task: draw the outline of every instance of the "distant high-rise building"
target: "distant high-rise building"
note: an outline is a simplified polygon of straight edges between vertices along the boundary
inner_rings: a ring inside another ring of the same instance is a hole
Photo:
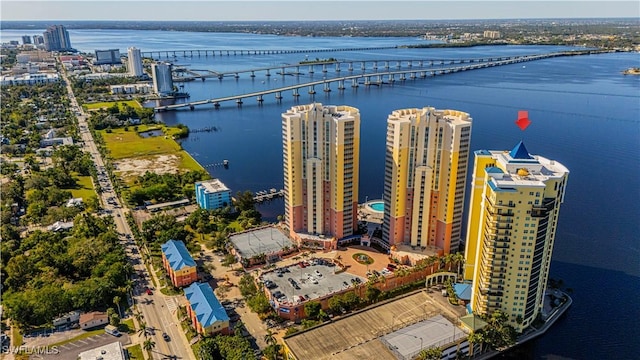
[[[93,63],[94,65],[113,64],[121,64],[122,62],[120,58],[120,54],[119,49],[110,49],[108,50],[95,50],[95,59]]]
[[[152,72],[153,80],[154,92],[160,95],[166,95],[170,94],[174,92],[173,88],[172,73],[172,65],[169,63],[160,62],[162,63],[154,63],[152,66]]]
[[[29,35],[25,35],[23,36],[22,37],[22,41],[24,45],[29,44],[31,44],[32,43],[31,38]]]
[[[530,325],[541,311],[549,274],[549,270],[558,220],[560,205],[563,201],[569,172],[567,168],[558,162],[539,156],[531,156],[521,141],[510,151],[494,151],[480,150],[475,152],[475,157],[465,255],[466,259],[465,278],[473,281],[471,299],[471,306],[474,313],[489,314],[496,310],[500,310],[509,315],[510,323],[519,331]]]
[[[324,106],[319,103],[295,106],[282,115],[284,184],[285,196],[285,220],[292,237],[296,238],[298,233],[321,235],[327,237],[340,239],[354,234],[357,229],[357,212],[359,169],[360,117],[359,110],[349,106]]]
[[[139,77],[144,75],[143,68],[142,58],[140,49],[134,47],[130,47],[128,50],[128,71],[131,76]]]
[[[47,29],[43,34],[45,49],[48,51],[64,51],[73,50],[70,41],[68,32],[64,25],[54,25],[47,28]]]
[[[33,35],[33,44],[38,45],[44,45],[44,37],[41,35]]]
[[[455,252],[458,248],[461,237],[462,217],[471,132],[472,118],[466,113],[453,110],[439,110],[429,107],[419,109],[406,109],[394,111],[387,119],[384,201],[383,240],[390,245],[403,244],[414,246],[439,248],[446,253]]]
[[[501,38],[501,34],[500,31],[485,30],[483,33],[483,37],[493,39],[497,39]]]

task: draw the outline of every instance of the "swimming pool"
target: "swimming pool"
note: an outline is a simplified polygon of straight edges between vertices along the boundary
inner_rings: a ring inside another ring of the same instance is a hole
[[[369,207],[375,211],[380,212],[384,212],[384,202],[380,201],[378,202],[373,202],[369,203]]]

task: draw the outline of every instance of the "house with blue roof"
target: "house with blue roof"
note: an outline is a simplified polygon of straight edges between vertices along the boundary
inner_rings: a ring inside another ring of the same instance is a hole
[[[176,287],[182,287],[190,285],[197,280],[197,269],[196,264],[183,242],[179,240],[170,240],[161,245],[163,266],[171,278],[172,284]]]
[[[216,333],[230,334],[229,324],[230,320],[225,310],[215,295],[211,286],[207,283],[193,283],[183,291],[188,302],[187,310],[188,314],[197,333],[205,335],[206,334],[210,335]]]

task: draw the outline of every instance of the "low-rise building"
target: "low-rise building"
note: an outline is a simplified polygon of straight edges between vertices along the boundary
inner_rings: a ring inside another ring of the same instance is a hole
[[[75,310],[68,313],[62,315],[54,319],[52,323],[54,327],[64,326],[66,325],[70,325],[79,321],[81,315],[80,311],[76,310]]]
[[[74,227],[74,222],[72,221],[68,222],[64,222],[58,221],[53,224],[47,227],[47,230],[56,232],[69,230]]]
[[[230,334],[229,322],[230,320],[225,310],[216,297],[211,286],[207,283],[194,283],[185,290],[185,296],[188,302],[187,307],[187,312],[197,333],[210,335],[216,333]]]
[[[197,281],[197,271],[196,264],[183,242],[178,240],[170,240],[161,246],[163,266],[169,275],[174,286],[179,287],[187,286],[196,281]]]
[[[0,77],[0,85],[6,86],[7,85],[31,85],[40,84],[55,83],[59,81],[59,75],[51,73],[38,73],[34,74],[27,74],[15,76],[4,76]]]
[[[84,313],[80,315],[79,320],[79,324],[81,329],[85,330],[108,324],[109,320],[107,315],[105,312],[93,311],[95,312]]]
[[[83,204],[83,199],[81,198],[72,198],[68,200],[66,204],[66,207],[71,207],[82,206]]]
[[[146,94],[151,92],[153,88],[150,84],[130,84],[126,85],[111,85],[110,90],[111,94],[135,94],[137,93]]]
[[[89,350],[82,352],[78,355],[78,360],[124,360],[129,357],[125,357],[125,352],[120,342],[116,342],[109,344]]]
[[[213,179],[206,181],[195,182],[195,193],[197,202],[201,209],[212,210],[222,208],[232,205],[231,198],[231,190],[224,185],[219,179]]]

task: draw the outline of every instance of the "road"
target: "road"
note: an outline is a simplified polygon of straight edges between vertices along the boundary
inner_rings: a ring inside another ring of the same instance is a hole
[[[92,157],[98,172],[99,183],[103,191],[100,195],[105,210],[113,216],[117,231],[120,235],[120,240],[135,271],[133,278],[137,285],[134,289],[132,299],[142,314],[148,327],[156,329],[155,334],[150,336],[156,345],[152,353],[154,359],[162,359],[173,355],[179,359],[195,359],[185,335],[182,331],[176,317],[168,308],[165,296],[155,290],[152,295],[147,295],[144,291],[145,286],[153,287],[150,276],[145,266],[139,249],[133,240],[133,234],[126,220],[125,215],[129,210],[121,205],[106,171],[104,162],[95,143],[87,122],[88,116],[78,104],[66,73],[62,71],[62,76],[65,81],[72,109],[77,115],[84,151],[88,152]],[[163,331],[169,335],[171,341],[164,341],[162,335]],[[150,282],[146,285],[140,276]]]

